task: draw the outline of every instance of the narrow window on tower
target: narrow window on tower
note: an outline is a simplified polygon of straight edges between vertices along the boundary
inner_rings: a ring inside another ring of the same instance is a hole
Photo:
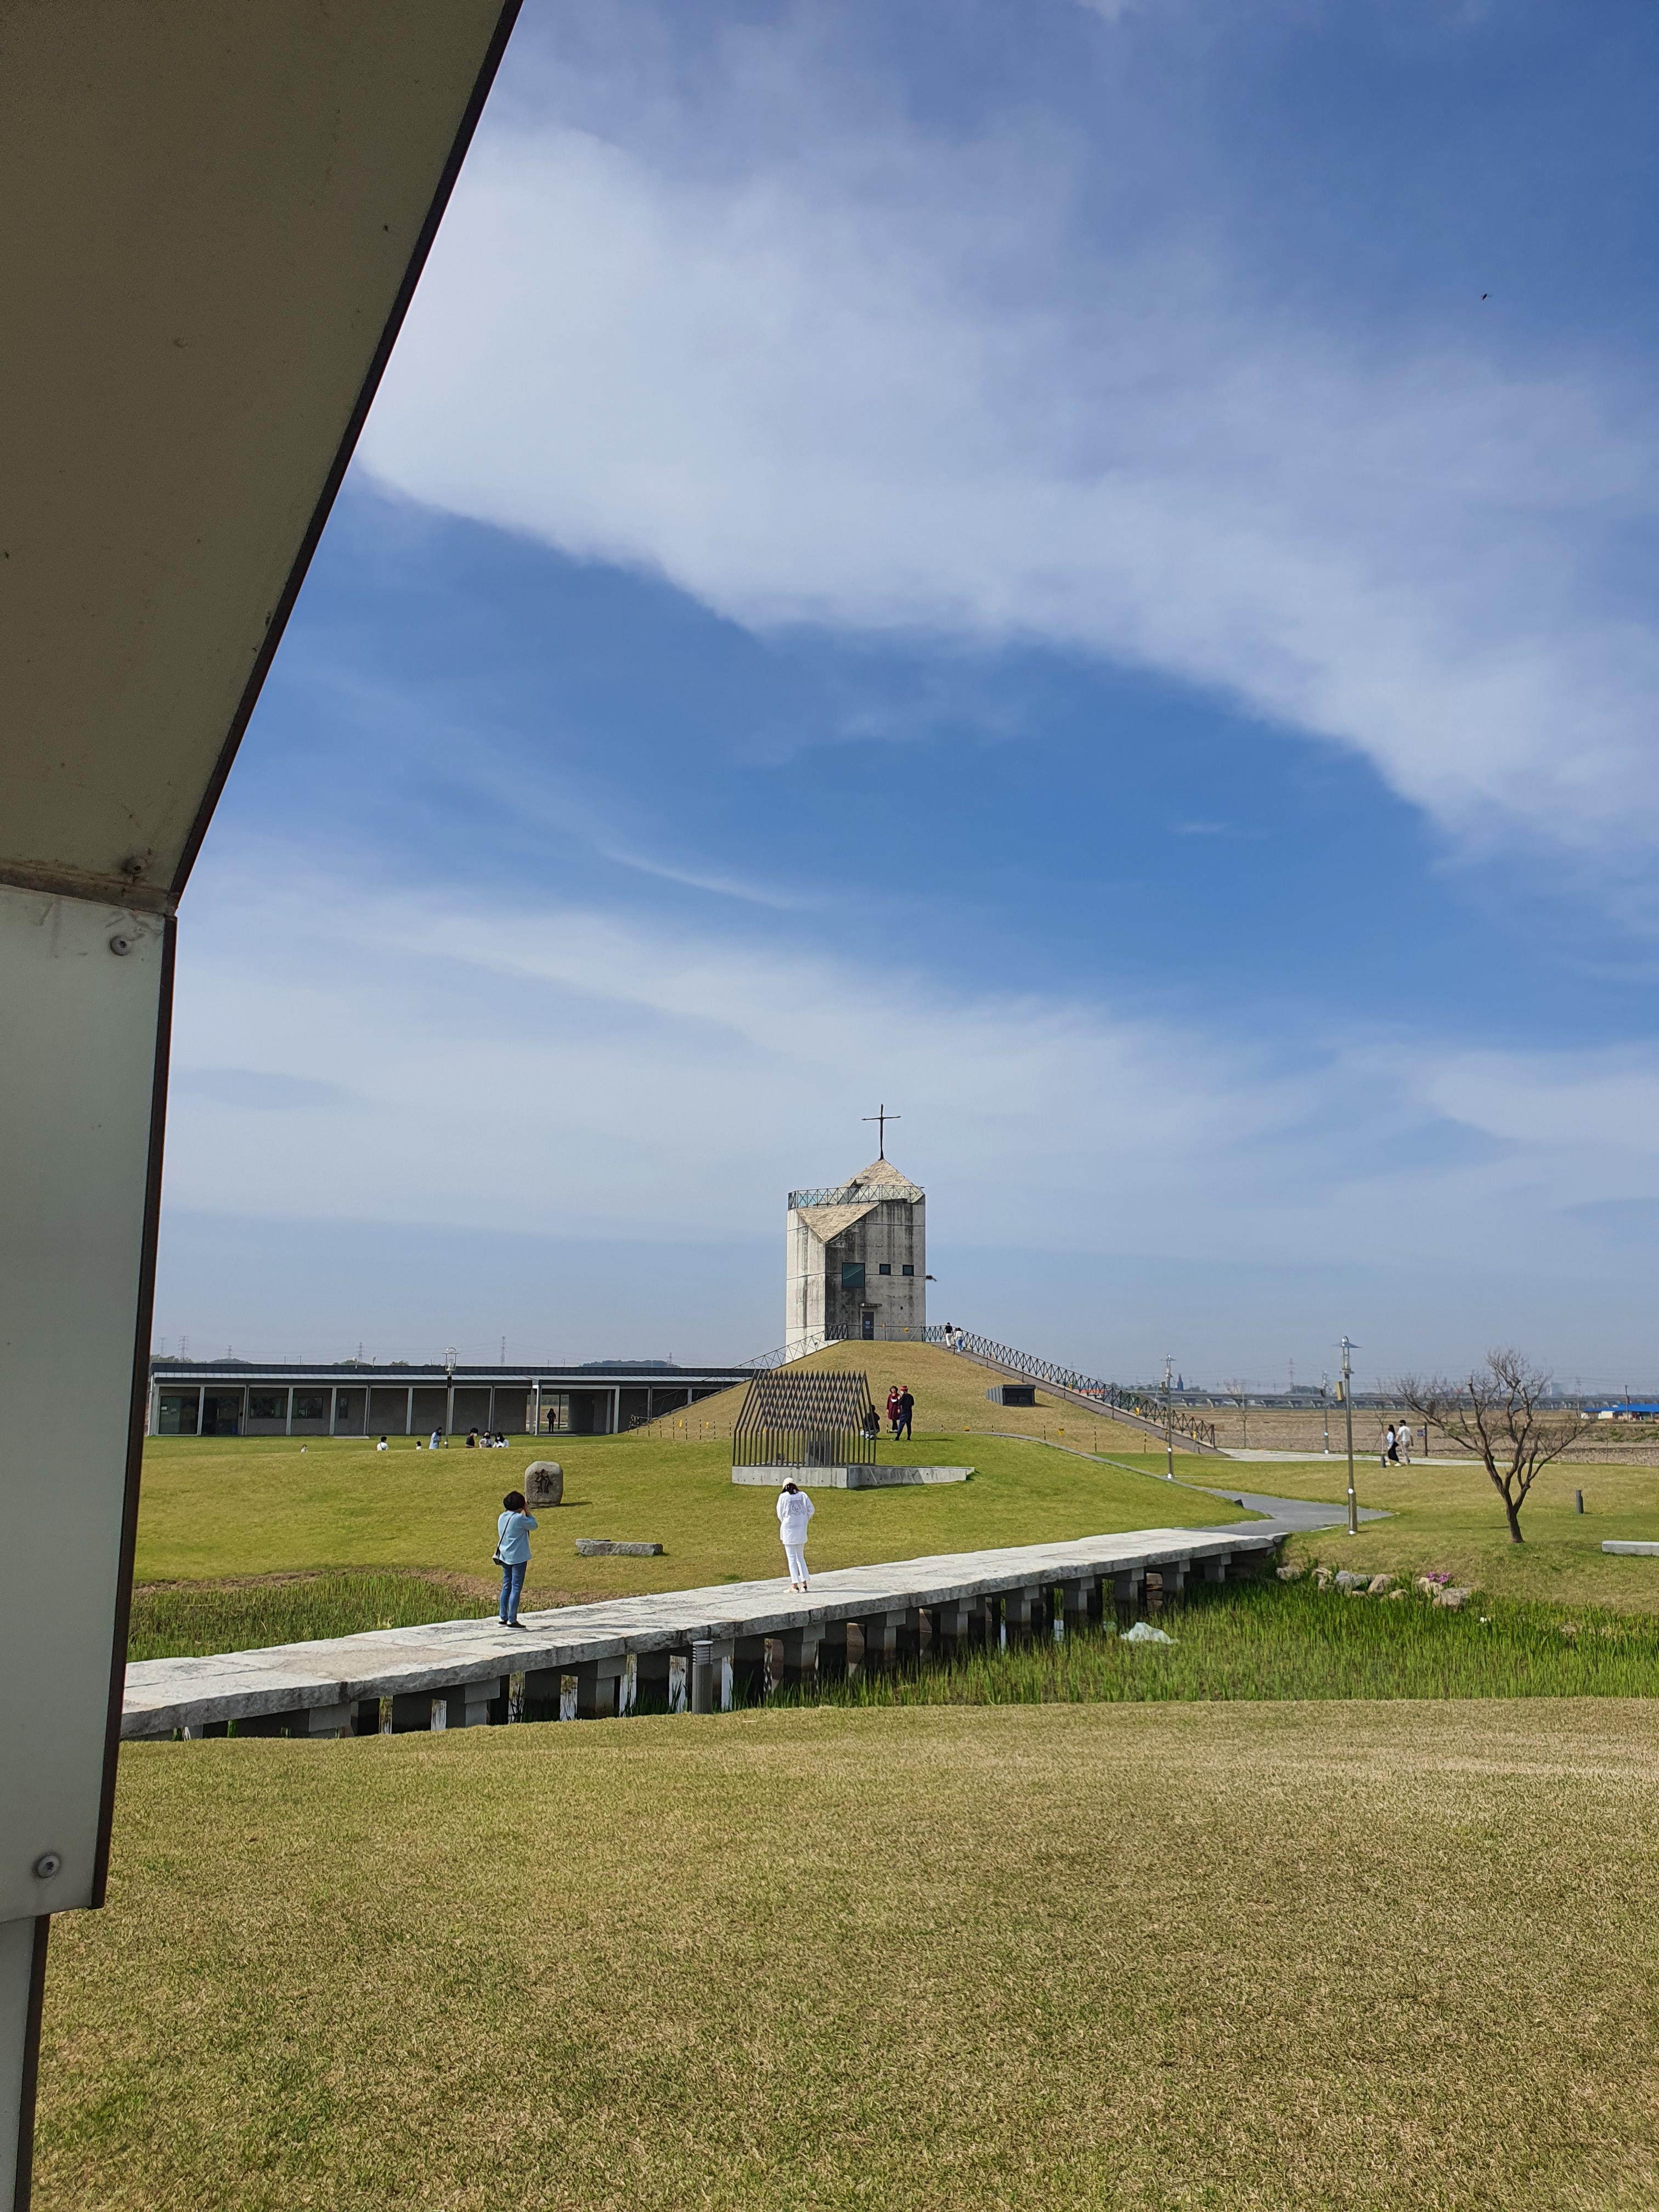
[[[878,1271],[879,1276],[890,1276],[891,1273],[891,1267],[890,1263],[878,1263]]]
[[[902,1275],[908,1277],[913,1277],[915,1272],[914,1265],[905,1263],[902,1267]]]

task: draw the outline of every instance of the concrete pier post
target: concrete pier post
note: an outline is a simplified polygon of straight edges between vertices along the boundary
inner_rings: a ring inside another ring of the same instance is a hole
[[[1139,1615],[1143,1599],[1143,1572],[1138,1567],[1118,1574],[1113,1578],[1113,1593],[1115,1607],[1120,1626],[1127,1627],[1133,1625]]]
[[[490,1724],[494,1720],[505,1718],[507,1686],[504,1679],[494,1677],[456,1686],[443,1692],[447,1709],[446,1727],[454,1729]]]
[[[634,1668],[633,1680],[628,1691],[629,1711],[673,1711],[685,1710],[686,1659],[684,1654],[672,1654],[665,1648],[632,1655]],[[673,1682],[677,1662],[680,1686],[680,1704],[674,1704]]]
[[[1088,1581],[1080,1578],[1067,1581],[1060,1586],[1060,1610],[1056,1620],[1057,1637],[1073,1634],[1088,1628],[1090,1618],[1091,1584]]]
[[[864,1620],[864,1664],[870,1668],[891,1668],[897,1657],[898,1636],[905,1618],[904,1610],[875,1613]]]
[[[847,1676],[853,1656],[849,1647],[848,1624],[843,1620],[825,1622],[820,1628],[817,1665],[820,1680],[843,1680]]]
[[[559,1709],[562,1692],[563,1670],[560,1668],[529,1669],[524,1677],[521,1698],[521,1711],[526,1720],[540,1721],[560,1717]]]
[[[770,1689],[769,1638],[762,1635],[736,1638],[732,1652],[732,1667],[735,1686],[746,1700],[765,1697]]]
[[[965,1647],[970,1636],[969,1604],[967,1600],[956,1600],[933,1608],[936,1649],[947,1655],[953,1655]]]
[[[307,1708],[292,1717],[289,1732],[292,1736],[313,1738],[340,1738],[354,1734],[355,1707],[348,1702],[327,1706]]]
[[[787,1632],[775,1640],[778,1660],[777,1686],[787,1688],[810,1689],[815,1686],[817,1680],[818,1654],[823,1635],[822,1624],[811,1624]]]
[[[574,1677],[575,1684],[575,1717],[581,1719],[617,1717],[626,1710],[623,1701],[629,1669],[624,1655],[577,1663],[563,1670],[567,1678]]]
[[[1163,1598],[1165,1604],[1178,1603],[1185,1598],[1188,1568],[1188,1562],[1182,1560],[1165,1563],[1160,1569]]]
[[[1231,1560],[1228,1554],[1220,1554],[1206,1559],[1203,1563],[1203,1578],[1206,1583],[1213,1585],[1224,1585]]]
[[[1033,1610],[1036,1592],[1030,1588],[1006,1592],[1003,1598],[1004,1641],[1006,1644],[1030,1642],[1031,1637]]]
[[[671,1714],[684,1713],[689,1710],[690,1692],[689,1654],[676,1653],[668,1655],[667,1685],[668,1710]]]

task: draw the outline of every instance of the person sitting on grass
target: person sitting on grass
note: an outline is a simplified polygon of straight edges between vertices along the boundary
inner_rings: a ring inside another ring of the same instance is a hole
[[[873,1441],[879,1437],[881,1424],[880,1418],[872,1402],[866,1406],[862,1419],[862,1432],[866,1438]]]
[[[383,1435],[380,1439],[376,1446],[377,1451],[386,1451],[389,1448],[389,1443],[387,1437]]]
[[[502,1499],[503,1509],[498,1518],[498,1541],[494,1557],[503,1571],[499,1607],[499,1625],[515,1628],[520,1626],[518,1616],[520,1596],[530,1556],[529,1531],[538,1527],[535,1516],[527,1511],[526,1496],[518,1490],[510,1490]]]

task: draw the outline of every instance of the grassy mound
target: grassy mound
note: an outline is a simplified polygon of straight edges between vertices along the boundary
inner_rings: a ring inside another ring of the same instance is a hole
[[[1638,1702],[1118,1705],[791,1711],[363,1740],[129,1747],[124,1756],[111,1908],[54,1923],[42,2057],[39,2204],[52,2212],[283,2211],[631,2212],[1109,2208],[1142,2212],[1463,2212],[1650,2203],[1659,2193],[1659,2082],[1652,2062],[1659,1928],[1647,1905],[1659,1795],[1659,1713]]]

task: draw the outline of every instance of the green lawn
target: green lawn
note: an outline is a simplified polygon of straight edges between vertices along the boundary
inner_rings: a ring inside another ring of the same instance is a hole
[[[1299,1540],[1291,1554],[1371,1571],[1449,1571],[1455,1580],[1502,1596],[1572,1606],[1601,1605],[1627,1613],[1659,1613],[1659,1559],[1603,1555],[1599,1546],[1607,1538],[1659,1540],[1659,1469],[1603,1465],[1551,1467],[1540,1478],[1522,1516],[1523,1545],[1510,1544],[1500,1499],[1479,1466],[1382,1469],[1373,1461],[1358,1463],[1356,1487],[1361,1505],[1386,1509],[1394,1518],[1365,1525],[1353,1540],[1342,1529]],[[1176,1463],[1191,1479],[1340,1503],[1346,1497],[1346,1460],[1297,1463],[1230,1464],[1220,1475]],[[1585,1512],[1574,1510],[1574,1492],[1584,1493]]]
[[[543,1604],[781,1574],[773,1493],[732,1485],[728,1444],[670,1442],[635,1434],[484,1452],[456,1446],[433,1455],[401,1438],[384,1455],[360,1440],[260,1438],[155,1438],[147,1443],[137,1548],[138,1582],[193,1581],[351,1568],[426,1570],[489,1582],[501,1498],[537,1455],[556,1456],[566,1471],[565,1505],[544,1515],[533,1546],[528,1601]],[[1026,1443],[952,1434],[883,1449],[884,1458],[975,1466],[975,1478],[963,1485],[880,1492],[817,1493],[810,1558],[816,1570],[943,1552],[1030,1543],[1151,1526],[1215,1523],[1239,1518],[1237,1509],[1152,1478]],[[576,1559],[574,1540],[586,1535],[664,1542],[661,1559]]]
[[[54,1923],[41,2069],[38,2212],[1497,2212],[1646,2205],[1659,2198],[1659,1923],[1649,1908],[1659,1807],[1659,1711],[1640,1701],[1115,1705],[786,1711],[307,1744],[262,1741],[129,1747],[124,1754],[110,1909]]]

